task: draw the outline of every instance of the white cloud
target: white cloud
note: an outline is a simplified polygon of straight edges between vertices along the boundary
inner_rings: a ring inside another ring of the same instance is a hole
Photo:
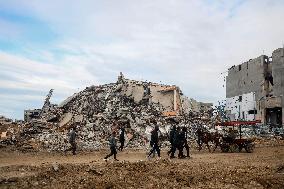
[[[0,79],[1,87],[14,89],[19,88],[33,90],[47,90],[53,87],[62,97],[86,86],[93,84],[100,84],[115,81],[118,71],[123,71],[125,75],[134,79],[142,79],[179,85],[186,95],[205,101],[215,101],[224,98],[223,77],[219,74],[231,66],[261,55],[264,49],[266,54],[270,55],[273,49],[280,48],[284,40],[284,27],[282,23],[284,5],[283,1],[269,0],[253,0],[247,1],[239,0],[231,1],[163,0],[152,1],[148,0],[142,1],[88,1],[58,1],[54,2],[48,1],[29,1],[20,6],[17,2],[10,1],[5,3],[5,8],[10,9],[22,14],[37,18],[47,24],[58,34],[59,38],[45,49],[34,49],[30,47],[25,50],[29,58],[9,53],[0,52],[0,74],[9,75],[14,79],[10,80]],[[41,56],[46,57],[41,61],[30,58]]]

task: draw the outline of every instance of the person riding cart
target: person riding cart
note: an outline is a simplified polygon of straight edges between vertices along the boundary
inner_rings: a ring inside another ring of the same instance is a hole
[[[226,138],[226,139],[228,143],[233,143],[236,138],[236,136],[235,131],[231,128],[229,128],[228,134]]]

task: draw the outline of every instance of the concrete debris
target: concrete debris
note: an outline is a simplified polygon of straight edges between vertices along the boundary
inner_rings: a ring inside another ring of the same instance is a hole
[[[6,116],[1,116],[0,114],[0,123],[1,125],[10,124],[14,121],[13,120],[5,117]]]
[[[52,166],[52,167],[55,172],[59,171],[59,165],[57,163],[53,163]]]
[[[187,127],[190,134],[189,136],[191,140],[195,140],[195,134],[198,127],[213,128],[218,119],[218,115],[213,115],[212,104],[198,102],[183,96],[182,93],[178,87],[125,79],[121,73],[116,83],[97,86],[91,86],[82,91],[73,95],[62,102],[59,106],[51,104],[49,100],[52,94],[53,90],[49,92],[39,117],[20,124],[11,124],[5,127],[1,127],[1,144],[15,144],[24,149],[32,149],[54,151],[63,151],[69,147],[68,139],[69,129],[75,125],[77,128],[77,137],[76,141],[78,150],[95,150],[108,146],[108,139],[113,130],[118,132],[119,127],[124,127],[126,130],[125,143],[127,148],[144,148],[149,140],[151,130],[155,127],[154,122],[159,125],[161,142],[162,147],[169,145],[168,138],[169,130],[173,124],[183,127]],[[251,131],[245,129],[244,134],[251,135]],[[261,130],[259,133],[255,132],[257,136],[261,135]]]

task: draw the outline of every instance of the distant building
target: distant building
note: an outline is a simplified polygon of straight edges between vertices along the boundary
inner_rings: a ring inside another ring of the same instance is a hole
[[[13,122],[13,120],[9,118],[7,118],[4,116],[0,115],[0,124],[9,124]]]
[[[229,68],[227,77],[226,78],[226,105],[225,109],[229,118],[232,120],[248,120],[246,121],[259,120],[264,124],[281,125],[284,123],[284,96],[283,98],[284,90],[284,51],[283,47],[273,51],[271,58],[265,55],[252,59],[239,65]]]
[[[24,110],[24,121],[31,121],[32,119],[36,119],[40,118],[41,113],[41,109],[33,109],[31,110]]]

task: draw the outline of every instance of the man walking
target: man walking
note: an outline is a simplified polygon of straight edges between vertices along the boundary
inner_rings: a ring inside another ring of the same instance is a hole
[[[178,158],[183,158],[185,157],[183,153],[184,146],[185,142],[185,132],[183,128],[179,133],[178,136],[178,148],[179,152],[178,154]]]
[[[174,132],[173,139],[173,148],[171,149],[170,158],[175,158],[175,153],[177,148],[178,150],[180,142],[179,139],[180,127],[177,127],[176,132]]]
[[[188,132],[186,127],[183,127],[182,130],[183,130],[185,134],[184,147],[185,148],[187,153],[186,157],[190,157],[189,152],[189,146],[187,140],[188,136]]]
[[[114,156],[114,160],[117,161],[119,160],[117,159],[116,158],[116,153],[117,155],[116,146],[116,141],[115,134],[116,136],[115,132],[112,132],[112,134],[110,140],[109,139],[110,151],[111,151],[110,154],[107,155],[104,159],[106,162],[107,160],[107,159],[113,155]]]
[[[120,145],[119,150],[122,151],[124,147],[125,139],[125,128],[121,126],[120,128],[120,132],[119,139]]]
[[[71,147],[65,150],[65,152],[70,151],[72,151],[72,154],[75,155],[76,155],[76,140],[75,142],[76,138],[76,134],[77,136],[76,131],[76,126],[74,126],[69,134],[69,142],[71,145]]]
[[[176,125],[173,125],[172,129],[171,130],[169,136],[170,134],[169,138],[169,142],[170,140],[171,147],[167,154],[170,155],[173,150],[175,153],[175,149],[176,151],[174,143],[174,138],[176,134],[177,130],[176,132]]]
[[[197,139],[197,143],[199,147],[199,149],[201,149],[202,143],[203,132],[201,127],[198,127],[197,132],[196,130]]]
[[[155,150],[157,152],[159,159],[160,157],[160,151],[158,141],[159,143],[158,135],[159,127],[156,125],[154,129],[151,133],[151,137],[150,144],[152,148],[149,153],[148,156],[149,159],[153,152],[154,154]]]

